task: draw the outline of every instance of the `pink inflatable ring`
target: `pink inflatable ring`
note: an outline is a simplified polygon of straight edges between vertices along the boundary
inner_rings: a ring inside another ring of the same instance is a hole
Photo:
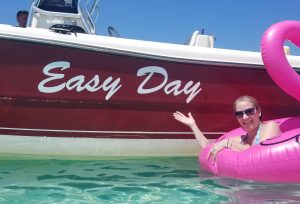
[[[295,117],[293,118],[288,118],[276,120],[278,122],[283,133],[278,137],[265,141],[246,150],[241,152],[230,150],[232,149],[224,149],[218,153],[215,165],[211,160],[207,160],[207,156],[211,148],[211,144],[202,150],[199,156],[199,161],[202,169],[210,172],[218,176],[241,179],[253,180],[269,182],[289,182],[300,183],[300,178],[299,174],[300,170],[300,117]],[[227,133],[220,137],[217,141],[239,135],[243,135],[246,133],[240,128],[239,128]]]

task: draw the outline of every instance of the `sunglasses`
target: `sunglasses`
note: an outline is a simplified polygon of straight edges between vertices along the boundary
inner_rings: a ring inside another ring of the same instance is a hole
[[[241,118],[244,116],[245,113],[247,116],[254,115],[256,111],[257,108],[255,107],[252,108],[249,108],[243,111],[235,111],[234,114],[236,117]]]

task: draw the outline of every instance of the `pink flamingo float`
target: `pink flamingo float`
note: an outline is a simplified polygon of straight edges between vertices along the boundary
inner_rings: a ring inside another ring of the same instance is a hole
[[[282,134],[275,138],[265,141],[242,152],[239,152],[228,149],[222,150],[218,155],[217,161],[214,165],[211,160],[207,160],[207,155],[211,147],[211,145],[203,149],[199,156],[199,161],[203,169],[207,170],[218,176],[242,179],[246,179],[269,182],[300,182],[300,117],[292,117],[290,118],[284,118],[276,120],[279,124],[282,131]],[[285,55],[283,48],[285,40],[289,40],[300,47],[300,22],[296,21],[284,21],[273,25],[264,33],[261,43],[261,47],[262,59],[269,74],[276,84],[284,91],[291,96],[300,101],[300,76],[290,65]],[[223,135],[219,140],[237,135],[246,134],[240,127]]]

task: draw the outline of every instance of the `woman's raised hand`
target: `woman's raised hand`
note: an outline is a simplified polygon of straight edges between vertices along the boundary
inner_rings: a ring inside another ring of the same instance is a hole
[[[186,116],[182,113],[178,111],[174,112],[176,113],[173,113],[174,118],[178,121],[190,127],[194,126],[196,124],[194,119],[191,113],[188,113],[188,117]]]
[[[176,120],[190,127],[193,132],[194,135],[197,141],[200,146],[200,148],[202,148],[206,147],[209,143],[208,139],[206,138],[196,124],[196,123],[191,113],[188,113],[188,116],[186,116],[180,112],[178,111],[176,111],[173,115]]]

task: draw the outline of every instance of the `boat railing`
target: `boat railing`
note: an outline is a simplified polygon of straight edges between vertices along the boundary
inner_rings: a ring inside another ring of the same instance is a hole
[[[98,11],[97,13],[98,7],[98,1],[100,0],[91,1],[93,0],[79,0],[78,12],[80,13],[84,20],[83,23],[86,25],[84,26],[90,28],[90,34],[94,34],[96,33],[96,29],[95,22],[97,21],[98,15]],[[90,8],[90,2],[92,2],[92,6]]]
[[[98,4],[99,0],[34,0],[31,7],[30,14],[28,20],[28,27],[44,28],[54,30],[52,26],[62,28],[64,27],[69,28],[73,26],[82,28],[85,32],[83,33],[94,34],[96,33],[95,21],[96,23],[98,16]]]

